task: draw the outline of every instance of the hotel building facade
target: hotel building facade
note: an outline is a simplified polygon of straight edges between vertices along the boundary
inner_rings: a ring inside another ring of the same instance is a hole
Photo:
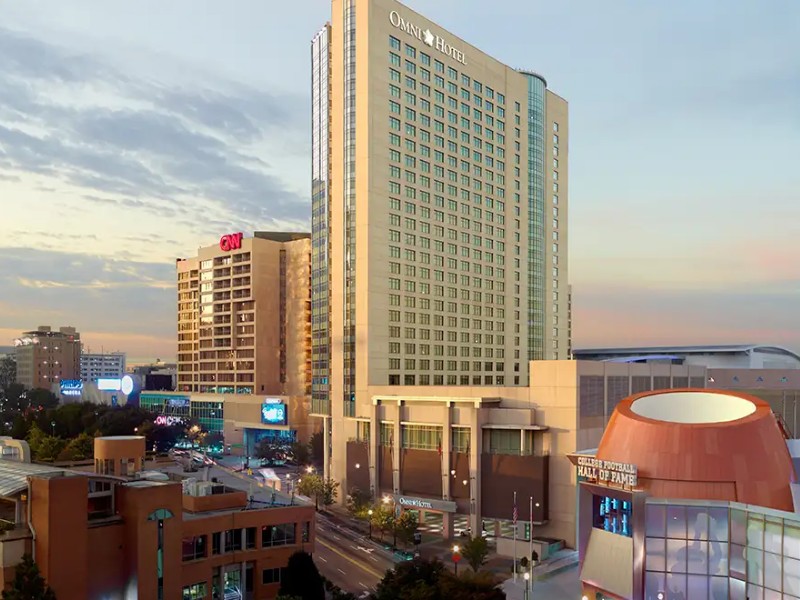
[[[221,394],[267,394],[297,396],[310,394],[310,235],[303,233],[256,232],[251,238],[239,233],[223,235],[217,244],[200,248],[197,257],[178,260],[176,264],[178,283],[178,338],[177,385],[179,391]]]
[[[442,409],[450,405],[448,397],[475,396],[474,388],[499,390],[528,385],[530,360],[569,358],[569,292],[567,279],[568,103],[548,89],[543,76],[506,66],[394,0],[332,0],[332,21],[312,40],[312,339],[312,412],[330,421],[328,473],[341,482],[347,479],[346,439],[356,439],[362,422],[371,420],[379,396],[403,394],[438,398]]]
[[[25,332],[18,338],[14,340],[17,369],[16,381],[28,389],[40,388],[47,389],[63,381],[79,381],[81,377],[80,359],[82,346],[79,334],[74,327],[62,327],[55,332],[50,326],[39,326],[37,330]]]

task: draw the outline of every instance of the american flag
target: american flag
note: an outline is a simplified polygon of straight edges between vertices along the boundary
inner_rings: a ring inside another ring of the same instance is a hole
[[[518,514],[516,499],[516,492],[514,492],[514,499],[513,510],[512,517],[514,526],[515,525],[517,524]]]

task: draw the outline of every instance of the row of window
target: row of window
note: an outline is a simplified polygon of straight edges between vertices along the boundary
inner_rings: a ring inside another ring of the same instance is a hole
[[[246,527],[211,533],[211,554],[216,555],[245,550],[252,550],[257,548],[257,527]],[[288,545],[296,544],[296,528],[300,528],[301,541],[305,542],[309,541],[310,529],[310,522],[304,522],[300,524],[292,523],[269,525],[261,527],[261,548]],[[208,557],[208,535],[204,534],[196,536],[187,537],[182,539],[182,556],[184,562]]]
[[[208,585],[205,581],[182,587],[182,600],[205,600],[208,593]],[[281,583],[284,576],[285,568],[270,568],[262,570],[262,584],[267,585]]]
[[[418,344],[406,342],[404,345],[399,342],[389,342],[389,355],[412,355],[416,354],[418,347],[420,356],[445,356],[445,346],[441,345]],[[493,356],[489,352],[492,348],[461,346],[460,357],[465,358],[469,357],[478,358],[484,357],[484,349],[486,352],[485,358],[490,358]],[[505,336],[496,336],[473,334],[473,343],[478,344],[491,345],[495,344],[503,346],[505,342]],[[458,346],[447,346],[447,351],[446,355],[449,357],[459,357]],[[519,346],[519,338],[515,337],[515,346]]]
[[[417,370],[418,365],[420,370],[431,370],[433,364],[433,370],[442,371],[445,361],[437,360],[405,358],[403,362],[405,369],[412,371]],[[505,364],[501,363],[474,361],[460,361],[460,371],[496,371],[501,372],[505,370]],[[389,370],[400,370],[401,359],[397,358],[389,358]],[[458,371],[459,361],[447,360],[447,371]],[[519,363],[515,363],[515,371],[519,371]]]

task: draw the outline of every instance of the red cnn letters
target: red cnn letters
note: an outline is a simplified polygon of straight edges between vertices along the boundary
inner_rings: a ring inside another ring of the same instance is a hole
[[[230,251],[240,249],[243,236],[244,233],[238,232],[236,233],[223,235],[220,239],[219,246],[222,251]]]

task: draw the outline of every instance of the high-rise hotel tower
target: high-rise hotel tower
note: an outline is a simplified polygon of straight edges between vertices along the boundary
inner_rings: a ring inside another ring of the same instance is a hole
[[[567,264],[568,114],[566,101],[550,91],[542,75],[506,66],[395,0],[332,0],[332,20],[312,40],[313,156],[312,281],[313,413],[330,417],[337,448],[347,437],[347,419],[358,421],[371,403],[368,386],[527,386],[529,359],[568,359],[570,350]]]

